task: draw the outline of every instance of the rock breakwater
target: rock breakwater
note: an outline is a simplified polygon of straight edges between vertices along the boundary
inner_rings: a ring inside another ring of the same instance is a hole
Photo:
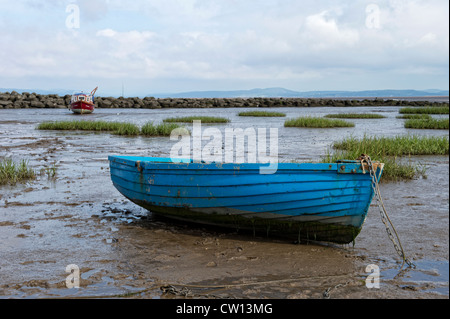
[[[385,98],[343,99],[321,98],[267,98],[263,97],[247,98],[161,98],[147,97],[143,98],[133,97],[105,97],[97,96],[95,99],[95,104],[97,108],[145,108],[149,109],[170,108],[224,108],[247,107],[339,107],[347,106],[349,107],[356,106],[448,106],[448,103],[442,102],[434,102],[423,100],[419,100],[413,101],[409,100]],[[8,92],[0,93],[0,109],[41,108],[67,108],[70,103],[71,95],[66,95],[62,96],[55,94],[50,94],[46,95],[26,92],[20,93],[14,91]]]

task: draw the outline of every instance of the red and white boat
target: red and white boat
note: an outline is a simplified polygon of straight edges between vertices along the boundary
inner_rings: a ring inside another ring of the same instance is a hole
[[[87,94],[82,92],[73,94],[71,99],[71,103],[69,107],[74,113],[81,114],[88,114],[93,112],[94,110],[94,95],[98,87],[97,87],[89,94]]]

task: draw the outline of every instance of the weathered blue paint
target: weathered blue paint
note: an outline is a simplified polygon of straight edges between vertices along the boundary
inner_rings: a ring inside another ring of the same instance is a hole
[[[246,228],[278,235],[287,235],[297,240],[305,239],[347,243],[352,241],[360,231],[373,196],[370,174],[367,169],[363,171],[360,161],[347,161],[336,163],[279,163],[275,174],[260,174],[260,166],[268,164],[244,163],[240,164],[228,163],[200,163],[187,160],[175,163],[169,158],[161,158],[118,156],[109,156],[111,178],[114,185],[124,196],[137,204],[157,213],[176,218],[199,222],[233,227],[241,229]],[[377,177],[381,177],[382,165],[377,166]]]

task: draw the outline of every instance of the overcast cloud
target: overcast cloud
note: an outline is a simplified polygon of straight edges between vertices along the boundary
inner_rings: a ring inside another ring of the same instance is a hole
[[[98,85],[100,95],[118,95],[124,83],[127,95],[143,95],[162,92],[179,92],[195,90],[230,90],[263,87],[282,87],[298,91],[321,90],[412,89],[449,89],[449,0],[405,0],[355,1],[333,0],[326,1],[272,0],[157,0],[142,1],[92,0],[64,1],[0,0],[0,88],[67,89],[79,89],[88,90]]]

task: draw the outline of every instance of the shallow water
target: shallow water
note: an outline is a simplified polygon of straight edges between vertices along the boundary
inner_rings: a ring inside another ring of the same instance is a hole
[[[324,290],[348,282],[343,288],[334,289],[332,296],[338,298],[448,298],[449,165],[448,156],[412,157],[427,167],[427,177],[407,182],[382,183],[380,187],[385,206],[399,234],[407,256],[413,260],[417,267],[398,274],[401,262],[387,236],[377,208],[373,204],[354,247],[327,245],[295,245],[199,227],[192,227],[158,219],[121,196],[110,183],[107,155],[113,154],[168,157],[174,142],[167,138],[121,137],[106,133],[39,131],[34,128],[38,123],[50,120],[96,120],[133,122],[139,125],[152,121],[156,124],[168,117],[195,115],[223,116],[232,120],[227,124],[209,124],[202,127],[217,127],[222,133],[227,128],[278,128],[279,162],[316,161],[327,152],[333,142],[351,136],[393,136],[406,134],[448,136],[447,130],[412,130],[403,128],[403,120],[397,118],[399,107],[326,107],[322,108],[271,108],[267,110],[287,113],[285,118],[265,118],[239,117],[237,113],[251,109],[97,109],[92,115],[78,116],[61,109],[36,109],[0,110],[0,157],[26,158],[37,169],[57,165],[57,178],[51,181],[43,174],[35,181],[22,185],[0,187],[0,296],[17,298],[117,296],[123,294],[138,298],[155,298],[168,297],[158,288],[165,283],[213,285],[235,283],[237,288],[213,294],[218,297],[273,298],[321,298]],[[323,116],[327,113],[380,113],[387,118],[347,120],[356,123],[354,128],[324,129],[284,128],[285,119],[300,116]],[[368,275],[364,268],[371,263],[380,268],[381,284],[379,289],[369,289],[361,284]],[[77,263],[81,273],[81,289],[67,289],[65,266]],[[241,284],[274,281],[279,283],[254,286]],[[204,297],[197,290],[193,296]]]

